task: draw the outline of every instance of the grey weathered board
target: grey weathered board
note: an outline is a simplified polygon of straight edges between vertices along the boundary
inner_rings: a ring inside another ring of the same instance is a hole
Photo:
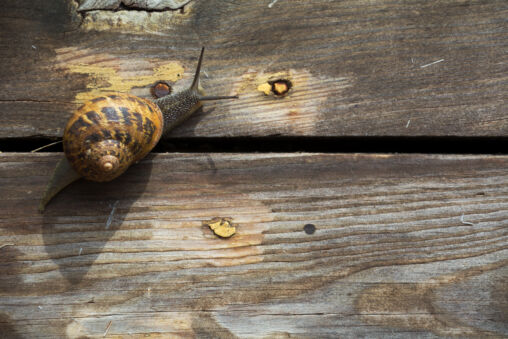
[[[175,90],[187,85],[196,63],[200,46],[206,45],[204,86],[209,93],[220,95],[239,93],[238,101],[208,103],[203,111],[175,131],[172,136],[265,136],[269,135],[314,136],[503,136],[507,134],[508,68],[508,2],[504,0],[449,0],[427,1],[416,0],[336,1],[278,0],[192,1],[181,11],[148,11],[136,9],[77,12],[78,2],[70,0],[23,0],[3,3],[0,18],[0,138],[41,136],[58,138],[70,113],[89,97],[109,91],[121,91],[149,97],[148,88],[158,79],[175,80]],[[283,99],[265,95],[257,88],[274,78],[287,78],[294,83],[290,95]]]
[[[104,336],[121,338],[238,338],[437,337],[508,337],[508,156],[308,154],[153,154],[113,182],[105,184],[76,182],[57,197],[42,216],[37,212],[38,199],[60,154],[1,154],[0,164],[0,333],[6,338],[92,338]],[[202,223],[215,217],[231,217],[238,226],[236,235],[229,239],[219,239]],[[317,231],[308,235],[303,229],[305,224],[313,224]]]

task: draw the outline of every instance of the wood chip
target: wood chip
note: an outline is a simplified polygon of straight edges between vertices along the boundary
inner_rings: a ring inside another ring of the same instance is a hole
[[[232,218],[226,218],[228,217],[224,218],[215,218],[207,222],[205,222],[216,235],[223,238],[228,238],[232,236],[236,233],[236,225],[232,223]]]

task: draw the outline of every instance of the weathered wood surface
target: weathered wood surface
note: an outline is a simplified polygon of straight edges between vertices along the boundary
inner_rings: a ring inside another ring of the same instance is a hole
[[[369,1],[347,0],[342,1],[250,0],[224,1],[218,0],[192,1],[182,11],[104,10],[77,13],[78,2],[69,0],[7,1],[0,12],[0,121],[0,138],[40,136],[59,137],[70,113],[88,98],[109,91],[121,91],[149,97],[148,89],[157,79],[176,81],[175,90],[186,86],[193,71],[200,46],[207,45],[203,85],[209,93],[222,95],[238,93],[242,99],[232,102],[208,103],[203,111],[175,131],[172,136],[264,136],[268,135],[315,136],[437,136],[502,136],[508,133],[507,28],[508,4],[507,0]],[[288,78],[294,84],[290,95],[283,99],[263,95],[259,88],[269,79]]]
[[[9,338],[71,338],[102,337],[108,328],[107,337],[248,338],[426,337],[507,337],[508,323],[508,156],[470,156],[278,154],[153,154],[112,183],[102,184],[78,182],[69,187],[50,204],[45,215],[37,214],[38,199],[60,154],[1,154],[0,159],[0,289],[0,333]],[[237,234],[227,240],[216,238],[202,222],[217,217],[231,217],[238,225]],[[303,229],[305,224],[315,224],[316,232],[308,235]]]

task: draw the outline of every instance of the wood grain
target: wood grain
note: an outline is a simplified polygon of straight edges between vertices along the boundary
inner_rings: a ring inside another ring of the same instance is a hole
[[[43,216],[37,213],[38,200],[60,154],[0,154],[0,244],[11,244],[0,248],[0,332],[14,338],[102,337],[108,327],[107,337],[163,338],[304,338],[371,337],[401,338],[412,337],[507,337],[508,217],[508,156],[466,156],[323,154],[159,154],[148,157],[115,181],[103,185],[78,181],[55,198]],[[230,217],[237,226],[237,233],[230,239],[218,239],[202,222],[217,217]],[[315,233],[303,232],[306,224],[314,224]]]
[[[342,1],[279,1],[269,7],[271,0],[193,1],[184,7],[184,11],[101,10],[78,13],[78,2],[69,0],[43,1],[23,0],[5,3],[0,14],[0,120],[0,138],[40,136],[60,137],[67,118],[86,98],[109,91],[123,91],[149,98],[149,87],[158,79],[172,80],[176,91],[188,85],[201,45],[206,45],[204,87],[208,93],[219,95],[240,94],[240,99],[233,102],[206,103],[205,109],[172,133],[174,137],[204,136],[208,137],[243,136],[506,136],[508,131],[507,31],[506,20],[508,8],[505,0],[373,1],[346,0]],[[262,93],[267,81],[279,78],[291,80],[293,86],[288,96],[280,98]]]

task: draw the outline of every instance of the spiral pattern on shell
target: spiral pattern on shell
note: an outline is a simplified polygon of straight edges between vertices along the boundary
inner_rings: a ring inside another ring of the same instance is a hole
[[[65,155],[77,173],[89,180],[102,182],[111,180],[122,174],[133,163],[137,162],[149,153],[158,142],[162,134],[163,126],[163,119],[161,111],[157,105],[147,100],[128,94],[114,94],[93,99],[87,102],[77,110],[69,120],[64,131],[63,144]]]

